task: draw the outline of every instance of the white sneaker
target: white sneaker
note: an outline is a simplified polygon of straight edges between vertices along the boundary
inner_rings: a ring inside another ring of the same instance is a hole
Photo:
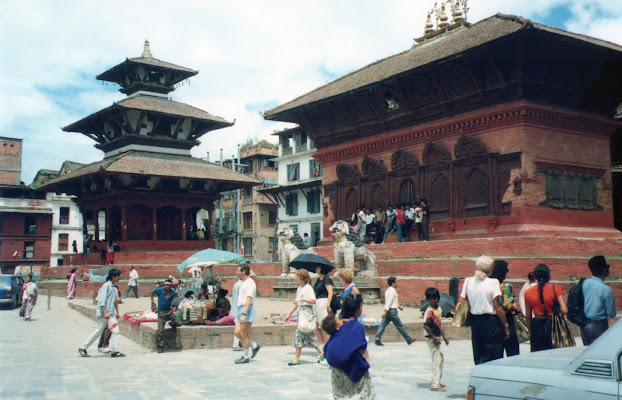
[[[111,352],[110,348],[104,348],[100,350],[102,351],[100,352],[105,353],[109,353]]]
[[[326,368],[330,368],[330,367],[326,359],[322,359],[319,363],[322,367]]]

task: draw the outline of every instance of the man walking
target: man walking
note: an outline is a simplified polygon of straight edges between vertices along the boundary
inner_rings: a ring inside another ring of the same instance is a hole
[[[383,314],[381,315],[382,319],[377,331],[375,338],[375,344],[379,346],[385,345],[381,341],[381,337],[386,327],[392,322],[393,322],[396,328],[406,341],[409,346],[411,344],[416,341],[407,333],[399,316],[397,310],[403,311],[403,307],[399,306],[397,291],[396,292],[397,285],[395,277],[390,277],[387,282],[389,287],[385,290],[385,305]]]
[[[118,268],[112,268],[109,272],[106,283],[100,288],[96,313],[97,319],[97,327],[78,350],[82,357],[89,357],[87,350],[90,345],[97,339],[99,339],[106,327],[110,328],[111,334],[110,346],[111,352],[111,358],[124,357],[125,355],[119,352],[119,337],[118,314],[115,315],[115,307],[117,300],[116,296],[117,290],[115,287],[120,278],[121,272]]]
[[[132,289],[134,293],[136,298],[140,297],[138,295],[137,280],[139,277],[138,273],[134,268],[133,266],[130,266],[129,277],[129,282],[127,287],[124,293],[121,298],[124,299],[126,298],[130,290],[131,289]]]
[[[586,325],[580,328],[583,345],[588,346],[601,335],[611,326],[615,323],[616,310],[613,291],[604,283],[604,279],[609,275],[610,266],[607,263],[604,256],[594,256],[588,261],[588,266],[593,276],[583,282],[582,288],[584,299],[584,312],[587,319]]]
[[[158,296],[157,310],[158,320],[157,343],[158,353],[163,353],[164,341],[164,336],[163,332],[167,321],[168,321],[173,331],[176,331],[177,327],[182,325],[175,314],[173,313],[171,303],[177,296],[180,300],[184,299],[175,292],[172,288],[172,284],[171,280],[166,280],[163,285],[163,287],[157,287],[152,291],[151,296],[152,309],[156,309],[156,304],[154,299],[154,295]]]
[[[239,359],[235,360],[235,364],[242,364],[250,362],[250,358],[254,358],[258,352],[261,346],[250,339],[250,330],[255,313],[254,302],[256,295],[256,285],[254,281],[250,276],[250,267],[247,265],[238,266],[237,275],[242,282],[239,291],[237,306],[237,315],[235,321],[235,328],[234,333],[240,340],[244,349],[243,356]]]

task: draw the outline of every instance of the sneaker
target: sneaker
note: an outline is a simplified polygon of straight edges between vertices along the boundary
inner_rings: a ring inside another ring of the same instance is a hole
[[[88,353],[87,353],[86,349],[80,348],[78,350],[80,355],[83,357],[89,357]]]
[[[325,360],[324,354],[322,354],[318,356],[318,361],[316,362],[320,363]]]
[[[254,358],[260,349],[261,347],[261,345],[257,343],[257,346],[256,347],[251,349],[252,351],[251,359],[252,358]]]
[[[322,367],[329,367],[329,365],[326,359],[322,359],[319,363]]]
[[[235,364],[240,364],[249,363],[250,361],[250,359],[242,357],[241,358],[234,361]]]
[[[122,353],[118,351],[111,353],[111,357],[115,358],[120,357],[125,357],[125,354]]]
[[[412,338],[408,340],[407,343],[409,345],[410,345],[416,341],[414,338]]]
[[[109,353],[111,352],[110,348],[102,348],[101,351],[103,353]]]

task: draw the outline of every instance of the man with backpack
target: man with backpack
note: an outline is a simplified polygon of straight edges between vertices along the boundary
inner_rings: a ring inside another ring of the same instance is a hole
[[[580,328],[583,345],[588,346],[607,330],[611,326],[615,323],[616,310],[613,291],[604,283],[604,279],[608,276],[610,267],[603,256],[594,256],[588,261],[588,266],[593,276],[584,281],[582,287],[584,302],[585,325]]]

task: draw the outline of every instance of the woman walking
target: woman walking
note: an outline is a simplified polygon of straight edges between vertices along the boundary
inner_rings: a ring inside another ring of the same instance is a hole
[[[352,270],[347,268],[343,268],[338,271],[336,275],[338,276],[341,282],[344,287],[344,289],[340,296],[340,300],[342,301],[350,294],[360,295],[360,291],[359,291],[357,286],[353,282],[353,275]]]
[[[316,298],[315,310],[316,318],[316,328],[315,333],[321,343],[326,343],[327,339],[328,339],[323,330],[321,330],[321,323],[323,319],[327,317],[329,313],[333,313],[337,310],[332,310],[330,306],[333,296],[335,295],[333,289],[334,285],[332,280],[328,275],[334,268],[333,266],[325,265],[321,265],[316,268],[316,273],[318,274],[318,278],[314,286],[314,291]]]
[[[322,328],[331,336],[324,348],[326,359],[331,367],[331,381],[334,399],[376,399],[375,393],[368,370],[370,367],[364,328],[356,319],[362,314],[363,299],[361,295],[350,294],[344,300],[340,316],[341,320],[332,315],[330,315],[322,321]]]
[[[76,283],[76,273],[77,269],[73,268],[70,273],[67,274],[68,283],[67,292],[67,299],[72,299],[75,297]]]
[[[472,337],[473,358],[476,365],[497,359],[503,358],[503,342],[508,339],[510,335],[509,326],[506,320],[505,313],[499,301],[501,294],[499,280],[487,277],[491,272],[493,264],[493,258],[486,256],[480,256],[476,261],[476,271],[474,276],[466,279],[463,286],[459,302],[468,300],[472,317],[471,325]]]
[[[295,274],[296,282],[300,285],[297,290],[293,308],[284,319],[285,323],[294,311],[298,310],[298,323],[292,344],[295,348],[295,355],[293,360],[288,363],[289,366],[300,365],[300,356],[303,347],[308,347],[315,348],[318,353],[318,362],[323,362],[324,358],[323,352],[319,345],[314,329],[315,314],[313,306],[316,302],[315,294],[313,289],[310,284],[310,277],[308,271],[303,269],[298,269]]]
[[[500,303],[504,310],[510,333],[510,337],[504,341],[504,348],[506,357],[514,356],[519,354],[519,343],[516,331],[514,313],[520,313],[520,309],[518,304],[512,284],[505,281],[507,274],[509,271],[507,262],[503,260],[495,260],[493,264],[493,270],[490,278],[497,279],[500,283],[501,296],[499,298]]]
[[[23,316],[26,321],[30,321],[31,317],[32,310],[37,301],[38,295],[38,289],[36,284],[32,280],[32,275],[27,275],[25,278],[25,282],[22,287],[22,304]],[[20,310],[20,315],[22,312]]]
[[[553,349],[552,336],[552,311],[556,298],[563,315],[567,314],[568,310],[564,296],[562,287],[549,284],[550,276],[550,270],[548,266],[544,264],[539,264],[534,269],[534,275],[538,285],[530,288],[525,293],[525,315],[527,324],[530,334],[531,352]]]

